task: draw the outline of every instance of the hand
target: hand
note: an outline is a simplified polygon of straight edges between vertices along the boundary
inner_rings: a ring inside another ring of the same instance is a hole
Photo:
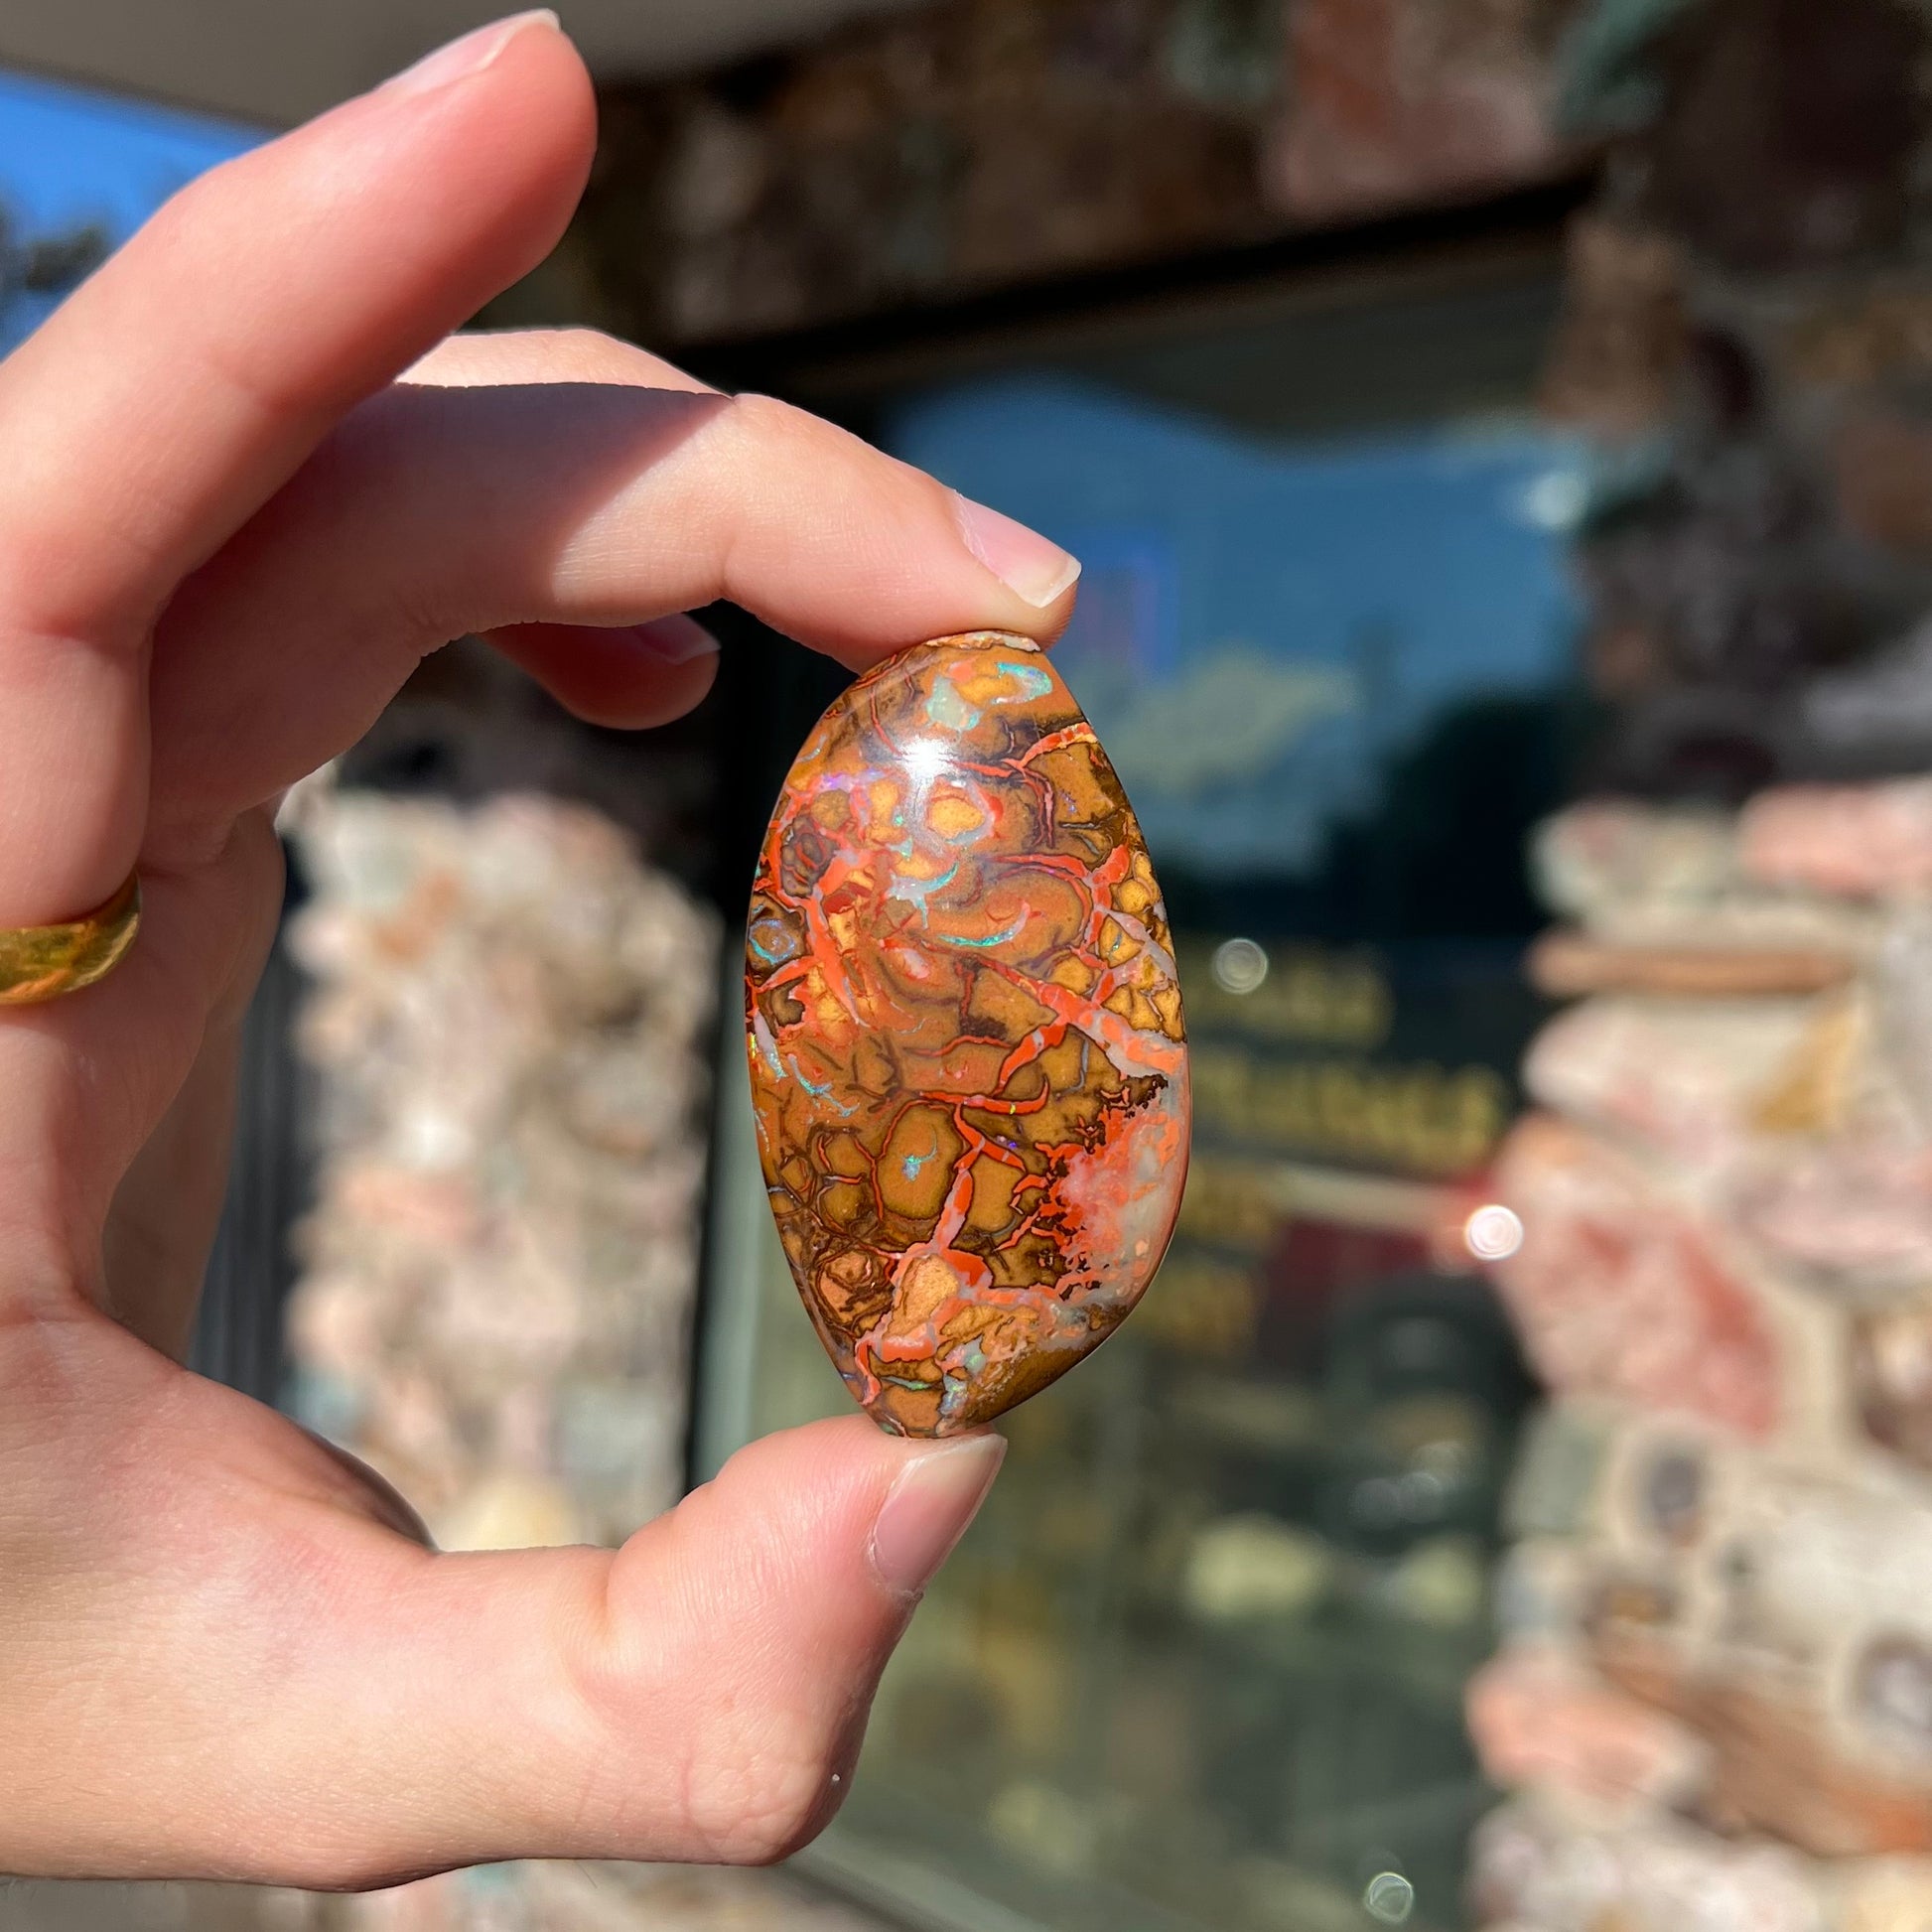
[[[358,737],[427,649],[480,629],[587,718],[642,726],[688,709],[711,683],[713,647],[679,611],[725,596],[854,667],[913,638],[988,625],[1051,636],[1067,615],[1073,565],[1051,546],[820,423],[765,399],[728,399],[621,343],[573,333],[447,342],[447,334],[553,246],[584,183],[594,136],[587,75],[547,15],[506,22],[186,190],[0,370],[0,927],[58,922],[105,900],[138,863],[147,919],[129,960],[90,991],[0,1020],[0,1872],[210,1876],[348,1887],[516,1855],[762,1861],[808,1838],[843,1795],[882,1661],[998,1466],[995,1438],[936,1448],[888,1440],[858,1417],[764,1441],[621,1550],[438,1556],[380,1481],[276,1415],[178,1366],[219,1201],[236,1033],[281,903],[272,806],[284,787]]]

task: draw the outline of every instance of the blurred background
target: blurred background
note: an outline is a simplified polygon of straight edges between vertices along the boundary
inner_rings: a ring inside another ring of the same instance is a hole
[[[1180,939],[1199,1127],[1180,1236],[1136,1321],[1081,1371],[1007,1420],[1009,1470],[890,1669],[851,1803],[821,1844],[776,1875],[533,1864],[452,1875],[362,1901],[170,1886],[0,1891],[0,1926],[1085,1932],[1928,1932],[1932,1918],[1932,5],[1889,0],[564,0],[604,93],[597,178],[564,245],[483,324],[587,322],[818,410],[1073,548],[1087,568],[1061,661],[1140,809]],[[786,763],[842,674],[725,610],[720,687],[691,720],[638,741],[578,727],[472,643],[432,658],[368,741],[290,802],[290,917],[252,1019],[236,1174],[197,1344],[201,1366],[301,1416],[389,1473],[455,1548],[618,1539],[754,1435],[844,1406],[778,1256],[749,1137],[734,949],[756,845]],[[180,182],[487,14],[462,0],[11,0],[0,21],[0,338],[16,340]]]

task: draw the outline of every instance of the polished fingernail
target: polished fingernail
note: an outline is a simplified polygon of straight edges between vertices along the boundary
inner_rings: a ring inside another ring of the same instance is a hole
[[[494,62],[510,42],[528,28],[541,22],[553,30],[560,30],[559,16],[551,9],[534,9],[490,23],[436,49],[383,84],[383,93],[406,94],[431,91],[480,72]]]
[[[630,633],[639,651],[667,665],[682,665],[719,653],[720,646],[716,636],[687,616],[678,613],[632,627]]]
[[[984,1434],[922,1452],[900,1472],[877,1519],[872,1540],[872,1561],[883,1582],[896,1592],[911,1596],[921,1592],[973,1520],[1004,1458],[1007,1444],[998,1435]]]
[[[965,543],[979,561],[1027,603],[1042,609],[1052,605],[1079,578],[1081,566],[1072,556],[1034,530],[996,510],[953,492],[954,515]]]

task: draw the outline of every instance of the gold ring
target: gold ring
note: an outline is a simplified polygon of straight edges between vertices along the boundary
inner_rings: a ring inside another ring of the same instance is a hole
[[[78,991],[106,977],[124,959],[137,934],[142,913],[138,880],[132,874],[122,888],[102,905],[72,922],[44,926],[0,930],[0,1008],[48,1002]]]

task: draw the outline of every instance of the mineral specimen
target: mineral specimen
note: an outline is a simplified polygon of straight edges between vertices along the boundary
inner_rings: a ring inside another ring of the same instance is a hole
[[[1758,1841],[1725,1840],[1666,1813],[1624,1829],[1591,1825],[1546,1803],[1518,1801],[1491,1815],[1478,1829],[1472,1848],[1471,1891],[1484,1925],[1500,1920],[1542,1932],[1823,1932],[1828,1924],[1818,1894],[1823,1888],[1810,1865],[1787,1848]]]
[[[1646,1807],[1678,1807],[1700,1790],[1708,1772],[1709,1746],[1678,1721],[1599,1680],[1554,1646],[1523,1646],[1492,1659],[1471,1680],[1464,1695],[1469,1728],[1486,1776],[1501,1788],[1529,1787],[1566,1794],[1592,1815],[1622,1822],[1638,1818]]]
[[[1767,1154],[1749,1179],[1740,1185],[1734,1209],[1738,1223],[1766,1252],[1852,1303],[1887,1303],[1922,1298],[1932,1287],[1932,1146],[1848,1139]]]
[[[314,893],[290,933],[310,984],[299,1038],[319,1081],[314,1208],[299,1239],[304,1266],[286,1316],[298,1416],[373,1464],[417,1504],[444,1549],[621,1540],[681,1493],[689,1325],[696,1287],[708,1045],[721,936],[713,915],[642,859],[626,833],[603,813],[559,798],[510,794],[473,806],[355,789],[318,778],[296,800],[291,828]]]
[[[1628,995],[1590,999],[1556,1017],[1535,1039],[1524,1066],[1524,1082],[1537,1102],[1578,1121],[1667,1152],[1672,1161],[1704,1169],[1731,1157],[1754,1129],[1764,1102],[1799,1056],[1818,1003],[1798,1000],[1674,1000]]]
[[[1552,1387],[1566,1395],[1594,1395],[1669,1413],[1699,1416],[1747,1438],[1765,1438],[1777,1427],[1787,1406],[1782,1357],[1770,1312],[1711,1239],[1709,1230],[1636,1164],[1602,1141],[1553,1117],[1530,1115],[1515,1129],[1497,1166],[1498,1195],[1516,1210],[1528,1232],[1520,1250],[1494,1272],[1534,1365]]]
[[[1707,808],[1601,797],[1581,801],[1548,820],[1532,838],[1530,857],[1535,884],[1549,905],[1608,952],[1593,960],[1573,930],[1550,936],[1575,953],[1563,975],[1574,983],[1546,988],[1560,996],[1624,988],[1715,997],[1814,990],[1846,978],[1874,931],[1868,911],[1851,899],[1818,899],[1765,869],[1791,863],[1790,814],[1780,807],[1752,841],[1748,860],[1741,853],[1738,820]],[[1807,830],[1806,863],[1817,864],[1815,832]],[[1810,828],[1817,816],[1808,805],[1798,816]],[[1842,833],[1849,816],[1841,810],[1831,822]],[[1753,968],[1747,954],[1769,955]],[[1628,952],[1620,975],[1617,955]]]
[[[1867,1434],[1902,1457],[1924,1468],[1932,1466],[1932,1311],[1921,1305],[1862,1313],[1853,1321],[1851,1355],[1853,1391],[1859,1416]]]
[[[859,1403],[892,1432],[933,1437],[976,1427],[1036,1392],[1104,1340],[1144,1293],[1170,1239],[1187,1164],[1189,1099],[1181,1006],[1165,909],[1138,826],[1106,755],[1064,684],[1035,644],[1007,634],[974,632],[904,650],[859,680],[829,708],[790,771],[760,855],[747,934],[748,1044],[761,1160],[782,1243],[814,1326]]]
[[[1746,805],[1739,821],[1740,861],[1745,872],[1766,884],[1846,897],[1909,897],[1932,887],[1932,778],[1915,778],[1863,786],[1790,786],[1761,793]]]

